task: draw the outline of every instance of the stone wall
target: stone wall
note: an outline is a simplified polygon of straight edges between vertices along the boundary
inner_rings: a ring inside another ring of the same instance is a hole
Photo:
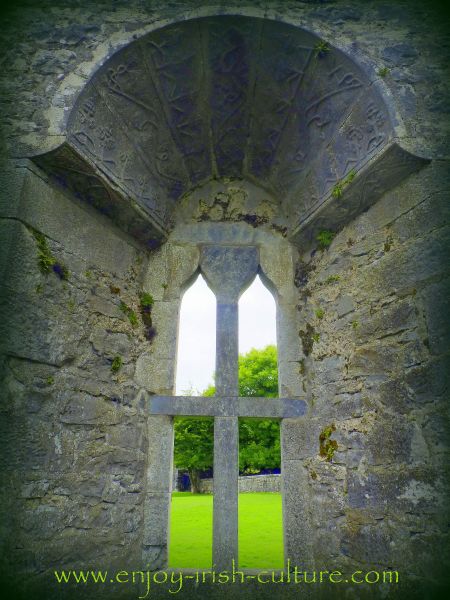
[[[169,470],[159,459],[172,445],[170,417],[148,417],[139,389],[169,395],[173,388],[176,321],[182,287],[195,268],[198,252],[195,243],[181,249],[194,225],[204,229],[198,240],[223,239],[221,225],[225,225],[229,241],[260,244],[270,238],[265,257],[282,292],[283,316],[277,321],[285,342],[280,368],[281,395],[307,396],[310,409],[307,419],[283,422],[284,511],[288,536],[286,552],[293,559],[322,568],[394,568],[419,599],[447,570],[448,421],[448,248],[449,141],[447,36],[441,11],[432,2],[332,1],[226,3],[189,0],[167,2],[128,0],[112,2],[21,1],[5,16],[2,34],[2,141],[8,146],[8,158],[1,170],[0,263],[2,288],[0,329],[2,390],[2,504],[2,568],[35,594],[40,579],[47,585],[54,568],[140,568],[144,545],[149,563],[161,566],[166,559]],[[339,232],[327,248],[291,248],[281,232],[230,221],[222,224],[226,210],[211,197],[207,223],[202,210],[184,221],[180,238],[149,254],[93,207],[83,206],[68,191],[50,184],[43,172],[22,157],[54,148],[63,140],[69,110],[91,75],[113,51],[158,26],[183,18],[228,13],[284,20],[315,32],[370,70],[377,66],[377,80],[391,100],[404,146],[433,160],[429,166],[383,196],[378,203]],[[138,301],[143,290],[155,296],[156,339],[147,339]],[[290,259],[300,254],[295,275],[297,311],[291,297]],[[391,597],[397,590],[369,586],[368,597]],[[272,242],[283,258],[277,266],[269,262]],[[92,589],[78,590],[76,597],[90,597]],[[357,598],[365,591],[360,587],[347,593]],[[121,594],[108,588],[97,594]],[[304,593],[320,598],[320,589]]]
[[[2,200],[2,318],[1,323],[2,361],[1,467],[3,480],[9,483],[7,489],[2,487],[2,569],[14,578],[18,571],[32,579],[58,564],[86,565],[86,561],[104,565],[140,560],[146,457],[148,446],[144,406],[140,405],[133,377],[137,353],[150,346],[143,334],[144,330],[139,312],[140,276],[147,263],[145,254],[96,211],[86,209],[48,185],[36,169],[25,163],[8,175],[8,181],[16,184]],[[129,311],[123,311],[125,303],[136,315],[136,324]],[[49,272],[42,272],[43,263],[47,264]]]
[[[298,309],[303,322],[298,335],[305,355],[299,366],[311,408],[310,418],[297,442],[297,453],[308,476],[307,493],[312,513],[313,555],[318,559],[344,564],[349,568],[363,563],[396,568],[411,582],[427,578],[441,582],[449,566],[448,557],[441,550],[450,543],[442,519],[448,505],[449,386],[448,317],[450,283],[447,257],[449,248],[449,191],[448,164],[437,162],[382,199],[378,204],[339,233],[328,248],[305,254],[297,265]]]
[[[240,476],[238,479],[239,493],[266,492],[270,492],[279,493],[281,490],[281,475],[277,474],[273,474],[269,475]],[[206,479],[202,479],[200,483],[200,489],[202,493],[213,493],[213,478],[208,478]]]

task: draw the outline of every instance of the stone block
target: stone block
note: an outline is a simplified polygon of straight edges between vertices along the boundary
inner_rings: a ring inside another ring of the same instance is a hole
[[[143,535],[143,543],[144,547],[151,546],[165,546],[167,542],[169,521],[169,514],[171,499],[171,493],[146,493],[144,501],[144,511],[145,517]]]
[[[377,420],[367,435],[365,446],[367,453],[367,464],[374,465],[401,464],[411,462],[411,447],[413,432],[413,427],[410,422],[398,416],[393,420],[390,414],[386,414],[383,420]]]
[[[425,311],[425,315],[427,326],[429,347],[432,354],[443,354],[448,351],[450,336],[450,320],[448,316],[450,312],[450,279],[448,278],[428,286],[422,291],[421,295]]]
[[[150,392],[157,394],[173,394],[173,390],[175,381],[175,362],[173,357],[169,358],[163,358],[151,353],[145,353],[140,356],[136,362],[135,375],[134,377],[137,384],[145,388]]]
[[[344,366],[345,362],[343,356],[333,356],[331,357],[327,357],[322,360],[317,360],[315,363],[315,378],[318,383],[328,384],[342,379],[344,375]]]
[[[66,405],[60,417],[62,423],[82,425],[92,425],[96,424],[109,425],[115,425],[121,422],[123,417],[115,406],[101,398],[92,396],[84,393],[75,393],[66,398]]]
[[[148,464],[146,477],[147,483],[147,489],[152,492],[158,493],[169,492],[171,489],[171,477],[173,461],[173,446],[174,442],[173,425],[173,418],[168,416],[158,416],[148,416]]]
[[[283,460],[283,468],[282,491],[283,497],[283,521],[285,558],[291,558],[291,564],[300,564],[306,567],[313,565],[313,556],[314,532],[308,508],[313,498],[309,483],[310,477],[308,471],[300,460]]]
[[[351,509],[370,509],[378,512],[382,515],[400,515],[406,512],[414,514],[439,514],[445,499],[445,491],[446,484],[440,473],[429,467],[413,466],[401,469],[395,468],[383,471],[371,468],[354,470],[349,470],[347,483],[348,491],[348,504]]]
[[[95,351],[100,354],[112,360],[115,356],[119,356],[125,361],[131,353],[132,343],[128,335],[122,333],[109,331],[99,328],[93,331],[90,337],[90,340]]]
[[[390,566],[392,562],[393,552],[392,543],[392,532],[387,524],[383,523],[377,523],[376,525],[368,524],[349,525],[347,530],[342,537],[341,546],[341,552],[345,555],[367,564],[373,564]]]
[[[306,419],[284,419],[281,424],[281,433],[282,455],[283,465],[285,460],[294,460],[296,461],[316,455],[319,451],[319,436],[323,425],[318,420]]]
[[[417,327],[417,321],[418,315],[412,298],[406,300],[383,307],[373,315],[369,314],[361,314],[358,320],[358,326],[354,329],[356,340],[360,343],[367,343],[374,339],[378,339],[390,335],[397,334],[403,331]]]
[[[343,317],[349,313],[354,311],[355,305],[353,297],[345,294],[340,296],[338,301],[336,305],[336,311],[339,318]]]

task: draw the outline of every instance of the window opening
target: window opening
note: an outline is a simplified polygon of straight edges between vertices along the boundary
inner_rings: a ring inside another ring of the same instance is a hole
[[[240,418],[239,423],[239,566],[243,568],[283,568],[283,537],[282,524],[280,426],[279,421],[272,419]],[[276,338],[276,304],[273,296],[258,275],[250,287],[243,293],[239,301],[239,396],[278,397],[278,372]]]
[[[212,511],[213,507],[211,482],[212,478],[214,436],[214,418],[175,417],[174,424],[175,433],[174,446],[174,476],[171,509],[170,543],[169,550],[169,566],[180,568],[210,568],[212,563]],[[179,325],[176,382],[176,394],[184,396],[197,396],[204,395],[206,390],[212,386],[215,367],[216,307],[216,298],[200,274],[194,283],[186,291],[181,302]]]

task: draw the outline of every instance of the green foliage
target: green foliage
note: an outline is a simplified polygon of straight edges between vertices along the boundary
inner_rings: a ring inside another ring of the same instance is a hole
[[[156,330],[153,326],[152,319],[152,315],[151,315],[154,302],[154,299],[152,295],[146,292],[143,292],[140,297],[140,311],[141,317],[145,327],[145,337],[150,341],[154,338],[156,334]]]
[[[90,279],[91,277],[92,279],[92,272],[90,270],[86,270],[85,273],[86,278]]]
[[[329,463],[332,459],[334,454],[338,447],[338,444],[336,440],[331,440],[330,438],[332,434],[336,429],[335,425],[333,424],[329,426],[324,428],[320,434],[319,439],[319,450],[320,456],[324,457]]]
[[[54,377],[52,376],[48,376],[46,379],[47,386],[48,385],[53,385],[54,383]]]
[[[240,396],[249,396],[276,397],[278,393],[277,349],[274,345],[270,345],[261,350],[253,349],[246,354],[240,355],[238,360],[239,374],[239,392]]]
[[[333,232],[329,230],[322,230],[317,234],[316,239],[319,244],[319,248],[323,250],[329,247],[331,244],[336,234]]]
[[[382,67],[378,69],[377,73],[380,77],[384,78],[385,76],[389,74],[390,71],[388,67]]]
[[[359,326],[359,322],[355,320],[351,322],[353,330],[354,329],[357,329]]]
[[[332,283],[337,282],[340,280],[340,276],[338,275],[330,275],[325,281],[326,284],[328,284]]]
[[[140,306],[143,308],[150,308],[152,307],[154,303],[154,299],[153,298],[150,294],[145,292],[146,293],[141,294],[140,299]]]
[[[337,182],[334,186],[331,193],[334,198],[339,198],[342,196],[344,188],[354,179],[356,175],[356,171],[352,169],[345,178]]]
[[[315,310],[315,315],[318,319],[322,319],[324,316],[324,310],[320,308],[319,308]]]
[[[213,445],[214,421],[211,417],[202,419],[186,417],[176,417],[174,426],[175,434],[174,458],[175,466],[179,469],[188,469],[204,470],[213,466]]]
[[[239,439],[240,443],[239,458],[240,471],[246,473],[258,472],[263,468],[276,468],[280,466],[280,443],[279,422],[267,419],[239,419]],[[213,466],[213,419],[196,419],[183,417],[175,420],[175,448],[174,457],[176,468],[192,471],[191,482],[195,475],[194,470],[203,470]],[[274,397],[278,396],[278,384],[277,351],[275,346],[271,345],[261,350],[252,349],[247,354],[239,356],[239,396]],[[211,385],[201,395],[211,397],[215,394],[215,385]]]
[[[315,56],[320,58],[330,51],[330,47],[328,43],[322,40],[318,42],[314,48]]]
[[[30,229],[35,239],[38,250],[38,264],[42,273],[47,274],[53,271],[61,280],[67,280],[69,276],[69,272],[63,263],[59,261],[53,256],[47,243],[46,237],[41,233],[34,229]]]
[[[123,362],[121,357],[119,356],[115,356],[112,362],[111,366],[111,370],[113,373],[117,373],[120,369],[122,366]]]
[[[312,340],[317,343],[320,341],[320,334],[318,333],[313,333],[312,336]]]
[[[119,307],[122,312],[127,316],[132,326],[135,327],[138,325],[138,321],[136,313],[125,303],[121,300]]]

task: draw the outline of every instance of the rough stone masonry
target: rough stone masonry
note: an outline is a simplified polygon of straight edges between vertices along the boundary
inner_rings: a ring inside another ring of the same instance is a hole
[[[282,420],[283,517],[285,558],[308,569],[354,571],[398,570],[400,584],[287,585],[250,583],[229,588],[187,583],[179,597],[216,598],[426,598],[444,590],[448,570],[449,392],[449,104],[448,36],[443,9],[437,2],[329,0],[231,2],[182,0],[162,1],[19,0],[2,20],[1,126],[2,136],[0,237],[1,299],[0,340],[1,352],[2,581],[11,588],[10,597],[77,598],[136,598],[140,592],[133,585],[56,585],[54,569],[160,570],[167,566],[171,472],[173,427],[171,415],[148,415],[148,395],[173,396],[178,313],[182,294],[201,267],[201,253],[207,245],[258,247],[260,275],[276,297],[280,397],[305,399],[307,414]],[[152,596],[168,594],[155,586]]]

